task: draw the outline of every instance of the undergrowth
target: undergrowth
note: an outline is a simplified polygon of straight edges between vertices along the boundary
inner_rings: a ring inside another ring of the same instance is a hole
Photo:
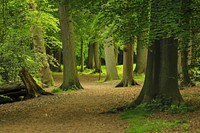
[[[157,132],[164,128],[173,128],[180,127],[186,130],[189,128],[189,120],[179,120],[179,119],[171,121],[162,119],[153,119],[149,117],[152,114],[158,112],[166,112],[174,114],[177,113],[182,114],[196,110],[195,109],[195,108],[192,104],[188,103],[182,103],[178,105],[172,104],[172,100],[170,98],[162,97],[158,97],[154,100],[153,100],[149,103],[142,104],[133,109],[128,110],[124,112],[120,115],[122,119],[128,122],[130,127],[130,128],[126,130],[126,133],[134,133],[153,132]]]

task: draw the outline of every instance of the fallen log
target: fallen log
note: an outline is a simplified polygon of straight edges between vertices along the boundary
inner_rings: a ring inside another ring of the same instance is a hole
[[[22,99],[20,98],[21,96],[25,97],[27,94],[27,92],[25,86],[24,87],[23,83],[17,82],[11,82],[13,83],[6,84],[2,86],[0,86],[0,103],[5,103],[9,102],[18,101]]]

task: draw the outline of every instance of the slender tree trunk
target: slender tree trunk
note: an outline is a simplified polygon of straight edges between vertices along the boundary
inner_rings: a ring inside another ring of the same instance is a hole
[[[61,86],[62,90],[75,89],[82,89],[82,87],[79,81],[78,76],[76,65],[76,58],[75,51],[74,36],[73,27],[71,9],[70,2],[67,0],[61,0],[61,2],[59,2],[59,11],[60,15],[61,31],[63,47],[63,63],[64,67],[63,82]]]
[[[83,45],[83,41],[81,37],[81,70],[79,71],[83,72],[84,70],[84,54]]]
[[[137,85],[137,84],[133,79],[133,44],[131,43],[127,44],[126,44],[123,51],[123,76],[121,82],[115,87],[127,87],[133,85]]]
[[[53,71],[60,72],[62,72],[61,63],[62,65],[62,53],[60,49],[59,48],[56,52],[55,50],[54,57],[57,61],[56,66],[57,67],[53,67]]]
[[[181,86],[187,86],[191,83],[189,75],[188,66],[188,49],[185,49],[181,51],[181,59],[182,73],[182,77],[183,75],[182,79]]]
[[[94,48],[93,44],[89,43],[88,48],[88,54],[87,67],[89,69],[93,69],[94,67]]]
[[[42,83],[46,85],[48,87],[53,85],[54,83],[54,81],[51,73],[50,68],[47,57],[46,52],[45,43],[43,35],[42,27],[41,27],[36,24],[31,27],[32,36],[33,40],[33,47],[37,53],[37,55],[40,59],[42,62],[42,66],[40,70]],[[31,6],[31,9],[34,11],[38,11],[38,8],[36,3],[35,0],[30,0],[29,2]],[[36,17],[35,19],[37,19]]]
[[[148,52],[148,56],[146,73],[144,85],[140,94],[136,100],[134,101],[132,105],[137,105],[142,103],[149,102],[159,96],[163,96],[171,98],[173,103],[179,103],[183,101],[183,100],[180,93],[178,88],[177,67],[177,60],[178,56],[177,51],[177,45],[176,41],[172,38],[168,38],[164,39],[158,40],[149,48]]]
[[[99,49],[99,45],[100,44],[96,43],[93,45],[94,49],[94,56],[95,68],[95,72],[99,72],[98,73],[102,71],[99,69],[101,69],[100,66],[101,68],[100,63]]]
[[[137,37],[137,54],[136,67],[135,72],[140,73],[138,74],[145,73],[147,62],[147,51],[148,51],[146,47],[145,49],[145,45],[144,34],[143,36],[141,35]]]
[[[118,47],[113,40],[115,54],[116,65],[118,65],[118,58],[119,54]]]
[[[181,86],[188,86],[192,83],[191,82],[189,74],[188,60],[189,54],[189,47],[191,32],[190,22],[191,20],[191,1],[189,0],[182,0],[182,13],[184,14],[181,20],[182,22],[183,27],[182,25],[182,27],[184,31],[184,35],[185,34],[182,38],[182,42],[181,57],[182,73],[182,77],[183,75],[182,79]]]
[[[115,53],[115,47],[113,43],[112,44],[112,39],[111,37],[107,39],[106,38],[104,45],[105,60],[106,68],[106,77],[105,81],[114,80],[118,80],[119,78],[116,66],[116,64],[115,60],[116,62],[115,58],[116,60]]]

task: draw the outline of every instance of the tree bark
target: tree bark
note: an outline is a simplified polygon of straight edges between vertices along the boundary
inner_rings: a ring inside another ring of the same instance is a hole
[[[59,2],[59,12],[60,16],[61,32],[63,48],[63,63],[64,67],[63,82],[61,86],[62,90],[75,89],[83,89],[79,81],[78,76],[76,65],[75,45],[74,40],[74,34],[73,29],[72,16],[70,2],[67,0],[61,0],[61,2]]]
[[[83,72],[84,70],[84,54],[83,45],[83,41],[81,37],[81,70],[79,71]]]
[[[145,80],[144,85],[140,94],[138,97],[131,105],[137,105],[142,103],[149,102],[159,96],[164,96],[170,98],[171,98],[173,103],[179,103],[183,101],[182,97],[178,88],[177,67],[177,60],[178,56],[177,51],[177,42],[172,38],[167,38],[165,39],[157,40],[153,45],[149,47],[148,53],[147,66]]]
[[[23,69],[19,72],[19,75],[21,78],[25,86],[27,91],[27,95],[26,98],[30,98],[39,97],[41,95],[52,95],[52,94],[43,90],[36,82],[33,78],[28,72],[27,70]]]
[[[119,78],[116,66],[116,61],[115,56],[116,58],[115,51],[115,47],[113,43],[112,44],[112,39],[111,37],[107,39],[106,38],[104,45],[105,60],[106,68],[106,77],[105,81],[114,80],[118,80]]]
[[[141,73],[145,73],[147,62],[147,51],[148,51],[146,47],[145,49],[145,43],[144,36],[141,35],[137,37],[137,52],[136,67],[135,72],[141,74]]]
[[[93,69],[94,67],[94,47],[92,43],[90,42],[88,46],[88,53],[87,66],[88,69]]]
[[[42,27],[36,24],[31,27],[32,36],[33,40],[33,46],[34,50],[38,53],[36,53],[38,58],[40,58],[42,65],[42,67],[40,69],[41,79],[42,83],[48,87],[54,85],[54,82],[51,72],[46,53],[45,43],[43,35]],[[29,2],[31,6],[31,9],[34,11],[38,11],[38,8],[36,3],[35,0],[30,0]],[[36,17],[35,19],[37,19]]]
[[[101,66],[100,62],[99,49],[99,44],[98,43],[94,43],[93,45],[94,49],[94,56],[95,68],[95,72],[100,73],[101,71],[101,69],[100,66],[101,68],[100,64]]]
[[[138,85],[137,84],[133,79],[133,44],[131,43],[127,44],[126,44],[123,51],[123,76],[121,82],[115,87],[126,87],[134,85]]]

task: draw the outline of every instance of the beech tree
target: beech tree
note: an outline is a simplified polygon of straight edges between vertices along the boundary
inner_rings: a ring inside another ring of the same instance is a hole
[[[106,39],[104,43],[104,50],[105,56],[106,72],[106,76],[105,81],[114,80],[120,79],[119,78],[117,70],[116,63],[115,49],[114,49],[115,47],[113,43],[113,39],[114,38],[110,37]]]
[[[48,87],[53,85],[54,83],[54,82],[49,65],[47,57],[45,43],[43,35],[43,30],[40,22],[34,21],[37,22],[37,23],[31,26],[31,29],[33,41],[33,48],[35,51],[38,57],[40,58],[42,65],[40,69],[39,73],[41,73],[41,79],[42,83],[46,85]],[[30,8],[31,11],[35,13],[34,19],[38,19],[38,6],[35,0],[29,0]]]
[[[59,12],[60,16],[61,32],[63,48],[63,63],[64,67],[63,74],[63,82],[61,86],[62,90],[75,89],[83,89],[79,81],[78,76],[76,65],[76,56],[75,51],[74,34],[73,30],[72,13],[70,0],[62,0],[60,1],[59,2]]]
[[[182,97],[178,88],[177,65],[178,40],[175,37],[179,31],[179,25],[178,21],[180,18],[180,1],[173,2],[166,0],[164,1],[146,1],[151,3],[151,16],[151,28],[150,32],[152,39],[152,43],[148,50],[148,57],[146,73],[144,84],[143,88],[138,97],[133,103],[137,105],[141,103],[148,102],[158,97],[167,97],[171,99],[173,103],[179,103],[183,101]]]

